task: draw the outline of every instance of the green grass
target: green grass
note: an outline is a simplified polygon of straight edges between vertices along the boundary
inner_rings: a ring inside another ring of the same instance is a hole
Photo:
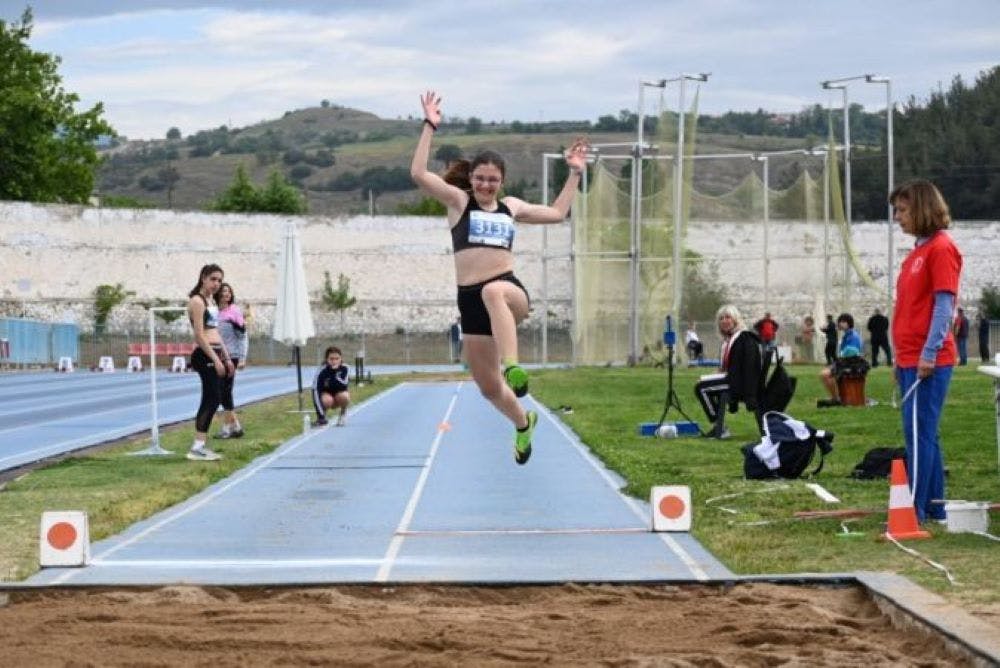
[[[846,524],[863,537],[840,537],[840,520],[795,521],[794,511],[831,509],[799,481],[756,482],[742,480],[741,444],[757,441],[754,419],[744,411],[727,419],[734,439],[723,442],[698,438],[658,439],[637,436],[638,423],[659,419],[665,394],[665,372],[655,369],[588,368],[538,371],[532,377],[532,394],[551,409],[567,403],[575,410],[562,418],[603,461],[627,480],[626,493],[645,499],[654,484],[690,484],[694,501],[694,535],[733,571],[740,574],[882,570],[898,572],[967,606],[1000,603],[1000,588],[994,575],[1000,567],[1000,552],[994,542],[970,534],[948,534],[939,526],[930,527],[934,539],[907,544],[950,569],[960,583],[952,587],[942,574],[880,539],[889,489],[885,481],[856,482],[847,475],[870,447],[903,445],[899,412],[890,406],[892,387],[889,370],[881,367],[870,372],[866,392],[880,404],[868,408],[815,409],[815,400],[821,396],[817,366],[790,367],[800,386],[787,413],[835,433],[834,449],[817,481],[843,501],[836,507],[874,509],[880,513]],[[249,436],[239,441],[221,442],[225,459],[218,463],[196,465],[179,457],[158,459],[132,458],[125,454],[149,444],[141,439],[34,471],[0,491],[0,580],[19,580],[37,570],[38,524],[42,510],[77,509],[88,511],[94,541],[118,533],[129,525],[186,498],[268,452],[301,429],[300,416],[287,412],[295,406],[294,396],[257,404],[240,412]],[[944,461],[950,472],[947,486],[949,499],[997,500],[1000,478],[997,469],[992,380],[969,367],[956,369],[942,422]],[[700,371],[680,369],[674,383],[686,412],[704,425],[704,418],[690,390]],[[163,446],[182,453],[190,443],[190,424],[163,433]],[[392,385],[398,377],[355,391],[356,401]],[[708,505],[705,500],[727,494],[741,495]],[[1000,533],[996,519],[991,530]]]
[[[727,417],[733,440],[719,441],[697,438],[659,439],[638,436],[637,424],[658,419],[662,411],[666,386],[665,372],[655,369],[594,368],[538,371],[532,378],[532,394],[551,409],[569,403],[575,411],[563,417],[595,454],[627,480],[626,493],[648,500],[651,485],[686,484],[693,490],[693,534],[733,571],[740,574],[874,570],[896,571],[931,589],[970,604],[1000,602],[995,574],[1000,567],[1000,553],[995,542],[970,534],[948,534],[938,524],[930,528],[934,539],[907,543],[929,558],[946,566],[960,583],[952,587],[941,573],[879,538],[889,497],[886,481],[855,481],[848,475],[870,447],[903,445],[900,413],[891,407],[892,387],[890,370],[882,366],[869,372],[866,394],[880,403],[871,407],[816,409],[815,400],[823,396],[818,379],[819,366],[790,366],[800,385],[787,413],[835,434],[834,449],[816,480],[843,502],[836,506],[825,504],[800,481],[744,481],[740,445],[758,441],[754,419],[746,411]],[[956,368],[942,420],[942,447],[949,476],[946,489],[949,499],[997,500],[1000,478],[997,469],[992,380],[969,367]],[[841,520],[793,520],[794,512],[835,508],[876,509],[879,514],[846,523],[851,532],[864,532],[863,537],[841,537]],[[685,411],[704,426],[706,420],[691,390],[700,370],[681,369],[675,375],[675,386]],[[710,504],[705,501],[728,493],[741,495]],[[993,518],[992,531],[1000,534],[1000,524]],[[668,419],[682,419],[673,408]]]
[[[149,436],[127,440],[95,453],[72,457],[50,466],[34,470],[0,488],[0,582],[21,580],[38,570],[38,537],[41,514],[47,510],[82,510],[87,512],[92,542],[120,532],[132,524],[180,502],[238,470],[302,431],[301,414],[291,412],[298,408],[296,395],[289,395],[243,408],[238,412],[246,433],[245,438],[223,441],[213,439],[209,445],[224,456],[219,462],[191,462],[183,457],[191,443],[193,428],[190,422],[161,431],[161,445],[177,454],[169,457],[133,457],[128,454],[150,445]],[[358,402],[395,384],[399,380],[385,376],[376,384],[352,389],[352,400]],[[305,407],[312,406],[308,393],[304,393]],[[213,433],[218,427],[217,419],[213,425]]]

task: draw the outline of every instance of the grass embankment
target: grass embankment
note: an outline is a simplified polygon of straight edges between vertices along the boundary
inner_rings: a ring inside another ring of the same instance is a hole
[[[134,457],[128,454],[149,446],[149,435],[126,440],[96,452],[70,457],[50,466],[36,469],[0,487],[0,581],[19,581],[38,570],[38,531],[42,512],[48,510],[82,510],[87,512],[92,542],[114,535],[134,523],[180,502],[240,469],[256,458],[269,453],[281,443],[302,432],[302,416],[296,412],[299,402],[294,394],[241,408],[239,414],[247,436],[240,439],[211,441],[209,445],[224,456],[219,462],[190,462],[184,456],[191,443],[193,428],[190,422],[161,431],[160,445],[176,454],[168,457]],[[352,388],[352,400],[358,402],[395,384],[399,379],[384,377],[377,384]],[[311,408],[311,401],[306,390],[303,394],[305,408]],[[213,432],[219,428],[218,417],[213,424]]]
[[[628,480],[627,493],[647,500],[651,485],[690,484],[694,501],[693,534],[734,572],[745,574],[877,570],[896,571],[929,588],[971,603],[1000,603],[1000,588],[995,575],[1000,569],[1000,553],[995,542],[973,534],[948,534],[940,524],[929,527],[934,539],[907,543],[929,558],[946,566],[960,583],[952,587],[943,574],[879,538],[889,497],[886,481],[855,481],[848,476],[867,450],[880,446],[903,446],[900,412],[892,407],[891,371],[883,366],[870,371],[866,394],[880,403],[872,407],[817,409],[814,401],[822,396],[817,365],[789,367],[800,383],[787,413],[835,434],[834,449],[816,480],[842,501],[837,506],[823,502],[800,481],[743,481],[741,445],[759,440],[752,416],[745,411],[727,418],[734,438],[725,442],[691,437],[668,440],[637,436],[637,423],[657,420],[662,412],[666,385],[664,370],[591,368],[541,371],[533,379],[532,394],[551,408],[569,403],[575,411],[562,417],[600,458]],[[956,368],[941,425],[945,465],[949,470],[947,498],[1000,501],[992,380],[968,366]],[[836,508],[877,509],[879,514],[843,523],[851,532],[864,532],[862,537],[843,537],[841,520],[793,520],[796,511]],[[706,420],[691,390],[701,370],[677,370],[674,384],[686,412],[704,426]],[[741,495],[705,505],[706,500],[728,494]],[[683,419],[672,408],[668,420]],[[992,532],[1000,533],[995,515]]]
[[[551,408],[570,403],[575,411],[562,417],[606,464],[629,480],[625,492],[646,499],[653,484],[690,484],[694,500],[694,534],[733,571],[742,574],[876,570],[895,571],[967,605],[999,603],[1000,589],[994,575],[1000,567],[1000,552],[992,541],[970,534],[947,534],[942,526],[932,526],[933,540],[909,543],[928,557],[947,566],[960,583],[952,587],[940,572],[879,539],[889,491],[885,481],[863,482],[850,479],[848,473],[870,447],[902,445],[899,411],[891,407],[892,385],[888,368],[873,369],[868,378],[867,393],[880,404],[865,408],[815,409],[815,399],[821,396],[816,366],[790,368],[800,385],[787,413],[835,433],[834,449],[817,481],[843,501],[835,507],[823,502],[799,481],[743,481],[740,445],[757,440],[753,419],[746,411],[728,417],[733,438],[727,442],[693,438],[665,440],[637,436],[636,425],[659,418],[666,388],[663,370],[591,368],[537,371],[531,383],[534,396]],[[240,412],[249,436],[239,441],[216,442],[226,457],[220,463],[196,465],[179,457],[155,459],[129,457],[125,454],[146,446],[148,437],[35,471],[7,485],[0,495],[0,579],[17,580],[37,569],[38,520],[45,509],[82,509],[89,512],[93,540],[116,534],[132,523],[180,501],[237,470],[301,430],[293,396],[251,406]],[[991,380],[969,367],[956,369],[942,424],[942,441],[949,475],[948,496],[953,499],[997,500],[1000,477],[997,468]],[[841,520],[794,521],[794,511],[840,508],[876,509],[879,514],[843,523],[853,532],[864,532],[862,537],[843,537]],[[674,383],[686,411],[695,419],[705,423],[691,390],[700,371],[680,369]],[[189,425],[163,433],[163,446],[182,453],[190,443]],[[356,401],[391,386],[398,378],[354,391]],[[728,494],[740,495],[707,506],[705,500]]]

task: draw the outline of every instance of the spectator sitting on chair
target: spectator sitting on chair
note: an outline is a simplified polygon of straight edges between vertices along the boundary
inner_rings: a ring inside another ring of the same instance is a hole
[[[838,352],[838,359],[862,355],[862,341],[860,336],[854,328],[854,319],[849,313],[843,313],[838,316],[836,323],[837,328],[843,332]],[[837,380],[837,361],[820,371],[820,379],[830,395],[830,399],[821,399],[817,401],[817,408],[841,406]]]
[[[724,305],[718,310],[716,318],[720,335],[723,339],[720,360],[721,364],[719,373],[702,376],[701,380],[694,386],[694,391],[708,419],[714,425],[707,436],[719,439],[729,438],[729,432],[724,423],[725,410],[735,414],[741,401],[755,414],[760,429],[760,417],[757,413],[762,367],[761,341],[753,331],[746,330],[738,309],[732,305]]]

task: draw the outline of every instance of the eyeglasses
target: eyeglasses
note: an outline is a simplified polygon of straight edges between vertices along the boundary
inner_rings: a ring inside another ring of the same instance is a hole
[[[498,185],[501,181],[501,179],[496,177],[487,177],[475,175],[471,177],[472,182],[473,181],[480,184],[494,185]]]

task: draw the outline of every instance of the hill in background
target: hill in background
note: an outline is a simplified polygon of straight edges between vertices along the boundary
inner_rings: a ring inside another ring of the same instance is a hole
[[[238,165],[242,163],[253,181],[261,184],[275,168],[305,193],[310,215],[348,215],[369,212],[369,190],[376,213],[395,213],[401,204],[415,204],[422,198],[409,177],[410,160],[422,119],[382,119],[368,112],[322,103],[324,105],[288,112],[282,118],[242,128],[220,127],[183,137],[176,128],[167,133],[169,139],[127,142],[104,152],[105,162],[99,174],[99,194],[107,200],[186,210],[205,210],[232,181]],[[445,153],[469,156],[486,147],[499,152],[507,160],[507,189],[531,200],[541,200],[542,154],[559,151],[585,132],[594,143],[627,143],[635,140],[635,132],[606,129],[615,123],[576,121],[501,124],[457,119],[444,123],[436,135],[431,156],[446,146]],[[816,139],[701,133],[697,149],[699,153],[719,153],[802,148]],[[732,184],[748,171],[746,165],[718,166],[719,174],[707,180],[720,188]],[[444,169],[443,161],[434,159],[431,169]]]

